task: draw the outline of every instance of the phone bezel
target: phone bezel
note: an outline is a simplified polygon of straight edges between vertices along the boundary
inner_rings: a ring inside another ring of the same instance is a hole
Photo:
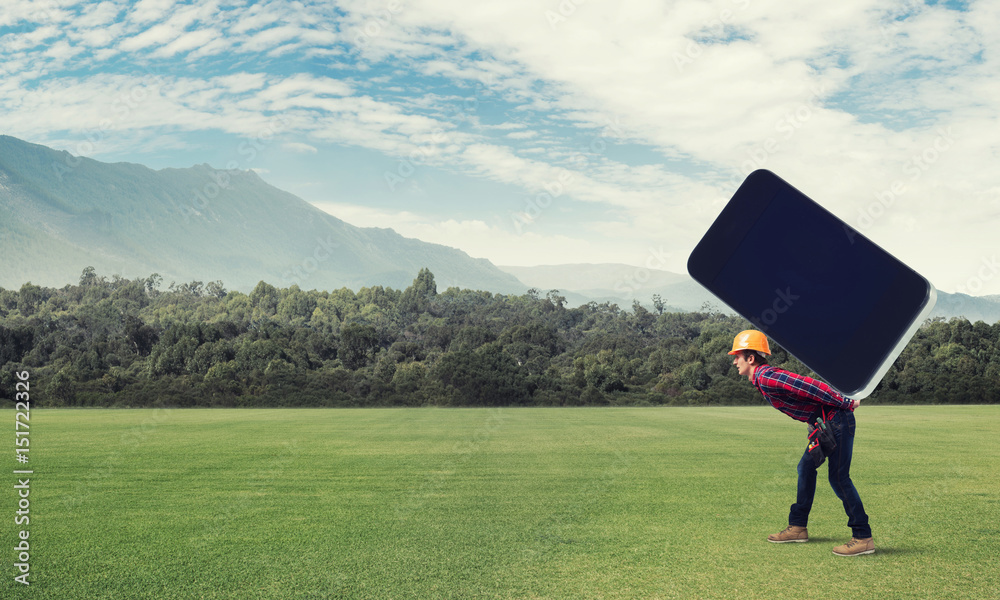
[[[737,313],[753,322],[754,318],[741,300],[729,296],[714,283],[717,276],[736,257],[735,252],[779,193],[784,191],[805,204],[817,217],[843,230],[853,243],[860,243],[881,254],[893,267],[896,279],[888,287],[865,318],[855,323],[849,346],[851,355],[844,353],[835,361],[820,365],[810,357],[810,349],[795,346],[783,335],[779,321],[764,333],[847,397],[862,398],[871,393],[932,309],[936,298],[936,291],[929,281],[799,190],[770,171],[761,169],[749,175],[693,250],[688,260],[688,272],[695,280]]]

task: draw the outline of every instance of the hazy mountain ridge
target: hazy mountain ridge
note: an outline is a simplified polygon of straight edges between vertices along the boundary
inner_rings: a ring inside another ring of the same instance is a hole
[[[534,287],[544,294],[553,289],[558,289],[560,294],[567,298],[569,306],[578,306],[592,301],[614,303],[628,310],[635,299],[648,308],[652,307],[654,295],[659,295],[669,310],[697,311],[707,304],[726,313],[736,314],[688,275],[621,264],[604,264],[575,264],[522,267],[499,266],[504,270],[514,275],[523,282]],[[981,296],[977,297],[964,294],[955,294],[938,291],[938,299],[930,318],[942,318],[963,317],[974,322],[980,320],[990,323],[1000,322],[1000,295]]]
[[[322,211],[294,195],[271,186],[252,171],[214,169],[208,165],[156,170],[133,163],[104,163],[0,135],[0,287],[18,288],[25,282],[58,287],[77,281],[83,268],[93,265],[98,273],[133,278],[159,273],[166,282],[221,281],[231,289],[250,290],[260,279],[284,288],[297,283],[303,289],[331,289],[383,285],[402,289],[409,285],[421,267],[429,267],[441,289],[452,286],[519,294],[533,286],[543,294],[556,288],[572,307],[591,302],[612,302],[627,310],[635,300],[651,308],[654,294],[661,297],[667,310],[693,311],[707,304],[728,313],[728,308],[685,274],[618,264],[581,264],[498,268],[485,259],[474,259],[460,250],[401,236],[389,228],[357,228]],[[959,317],[990,322],[1000,321],[1000,295],[978,297],[940,292],[932,317]]]
[[[683,311],[699,310],[707,303],[724,312],[732,312],[716,298],[687,275],[660,270],[613,263],[598,264],[574,264],[531,267],[499,266],[499,268],[515,276],[521,281],[536,288],[543,294],[552,289],[558,289],[572,307],[593,301],[601,303],[610,302],[628,309],[636,299],[644,306],[652,308],[654,295],[659,295],[668,310]]]
[[[404,237],[389,229],[355,227],[322,211],[294,195],[271,186],[252,171],[219,170],[206,165],[157,171],[132,163],[103,163],[0,135],[0,243],[5,259],[0,269],[0,286],[17,287],[29,280],[36,284],[59,286],[76,281],[85,266],[94,266],[98,272],[132,278],[158,273],[167,281],[221,280],[229,288],[248,290],[261,280],[284,287],[296,284],[305,289],[330,289],[378,285],[405,288],[423,266],[431,269],[442,286],[456,286],[519,294],[527,287],[486,260],[473,258],[457,249]]]
[[[944,293],[939,291],[936,305],[931,314],[931,318],[940,317],[948,318],[955,317],[963,317],[973,322],[981,320],[990,323],[1000,322],[1000,295],[981,296],[977,297],[959,293]]]

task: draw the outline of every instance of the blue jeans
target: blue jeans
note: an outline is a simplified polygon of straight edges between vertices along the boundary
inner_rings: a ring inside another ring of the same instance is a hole
[[[854,414],[848,411],[836,411],[832,421],[840,427],[835,433],[837,448],[827,457],[829,472],[829,481],[837,497],[842,501],[853,537],[861,539],[872,537],[868,518],[859,495],[850,477],[850,469],[856,425]],[[804,453],[798,465],[798,486],[796,502],[790,507],[789,524],[806,528],[815,493],[817,478],[817,470],[810,455]]]

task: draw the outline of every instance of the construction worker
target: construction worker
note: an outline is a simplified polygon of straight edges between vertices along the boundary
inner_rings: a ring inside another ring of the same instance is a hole
[[[746,376],[772,406],[792,418],[810,425],[811,433],[819,418],[826,416],[837,446],[829,454],[829,481],[837,497],[842,501],[852,533],[851,541],[832,549],[836,556],[855,556],[874,553],[875,550],[868,518],[859,495],[849,476],[856,426],[853,412],[861,401],[846,398],[821,381],[768,365],[770,351],[767,338],[761,331],[747,330],[736,335],[730,355],[735,357],[733,362],[741,376]],[[796,500],[791,506],[787,529],[767,537],[769,543],[808,542],[807,521],[816,490],[817,466],[807,450],[798,464],[798,486]]]

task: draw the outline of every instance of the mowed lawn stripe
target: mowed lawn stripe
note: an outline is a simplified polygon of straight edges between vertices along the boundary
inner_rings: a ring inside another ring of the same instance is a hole
[[[783,527],[795,492],[795,466],[805,442],[804,428],[770,408],[435,409],[35,410],[32,415],[32,598],[840,598],[844,597],[939,598],[998,597],[999,407],[864,407],[859,411],[853,475],[871,516],[878,552],[849,560],[832,556],[830,549],[850,537],[843,510],[822,475],[810,524],[810,544],[772,545],[763,538]],[[9,517],[0,531],[11,547],[19,529]],[[11,577],[0,585],[4,598],[17,591]]]

